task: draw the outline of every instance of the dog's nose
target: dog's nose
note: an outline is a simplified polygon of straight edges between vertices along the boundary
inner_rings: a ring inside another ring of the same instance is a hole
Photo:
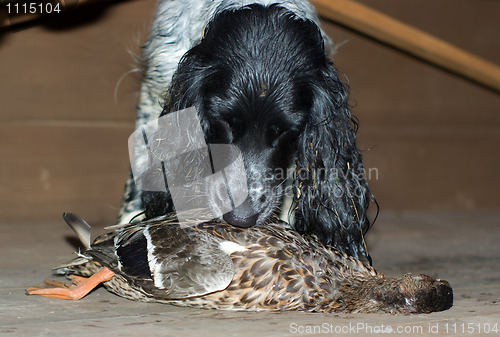
[[[234,226],[246,228],[251,227],[255,225],[258,218],[258,213],[253,214],[249,216],[243,215],[239,215],[237,211],[235,210],[232,211],[227,213],[223,215],[223,219],[228,223]]]

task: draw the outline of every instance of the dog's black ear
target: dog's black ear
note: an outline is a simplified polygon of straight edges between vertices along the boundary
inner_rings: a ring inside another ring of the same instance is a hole
[[[316,234],[322,242],[358,258],[368,257],[363,236],[371,225],[366,215],[371,196],[365,176],[361,156],[357,150],[355,138],[358,125],[349,112],[346,86],[339,78],[333,65],[328,61],[322,73],[320,81],[311,85],[312,99],[311,113],[305,130],[300,136],[296,161],[295,192],[295,209],[296,227],[298,231]]]
[[[173,76],[171,84],[167,91],[168,93],[165,99],[165,105],[161,116],[190,107],[195,106],[199,113],[202,98],[201,95],[202,89],[207,77],[207,70],[200,64],[198,52],[200,47],[196,46],[183,56],[179,64],[178,68]]]

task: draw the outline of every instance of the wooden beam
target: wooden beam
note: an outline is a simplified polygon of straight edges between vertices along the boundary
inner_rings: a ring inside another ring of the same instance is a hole
[[[500,67],[437,38],[377,11],[369,8],[364,5],[351,0],[311,0],[319,14],[325,18],[332,20],[381,41],[396,47],[432,63],[500,92]]]

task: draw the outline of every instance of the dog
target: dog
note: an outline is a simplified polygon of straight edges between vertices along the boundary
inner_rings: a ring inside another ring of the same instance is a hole
[[[143,47],[143,78],[136,126],[140,127],[154,119],[191,107],[195,107],[207,144],[231,144],[239,149],[244,166],[248,190],[246,200],[221,216],[227,223],[240,227],[263,225],[282,207],[285,194],[293,196],[289,210],[294,228],[301,233],[316,235],[322,242],[359,259],[370,260],[364,241],[364,235],[371,225],[367,212],[373,198],[365,178],[361,155],[356,146],[357,121],[349,112],[347,88],[330,59],[330,42],[319,27],[317,15],[310,3],[304,0],[289,0],[277,2],[269,0],[160,0],[148,41]],[[119,223],[126,223],[142,211],[148,219],[176,211],[168,187],[161,191],[140,190],[131,175],[127,182],[119,218]]]

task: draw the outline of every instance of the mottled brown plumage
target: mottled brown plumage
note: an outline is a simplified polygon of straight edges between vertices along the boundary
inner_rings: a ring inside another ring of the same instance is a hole
[[[57,269],[62,273],[72,273],[83,276],[91,276],[104,267],[109,268],[115,275],[103,285],[112,292],[129,299],[145,301],[169,303],[177,305],[234,310],[295,310],[315,312],[354,312],[427,313],[449,309],[452,305],[453,299],[452,290],[448,282],[434,279],[428,276],[407,274],[397,278],[386,278],[358,260],[324,246],[314,237],[304,237],[293,231],[285,228],[286,224],[276,220],[266,225],[242,229],[215,220],[189,225],[179,225],[170,217],[129,225],[97,238],[86,252],[70,263]],[[37,294],[36,288],[29,288],[28,293]]]

